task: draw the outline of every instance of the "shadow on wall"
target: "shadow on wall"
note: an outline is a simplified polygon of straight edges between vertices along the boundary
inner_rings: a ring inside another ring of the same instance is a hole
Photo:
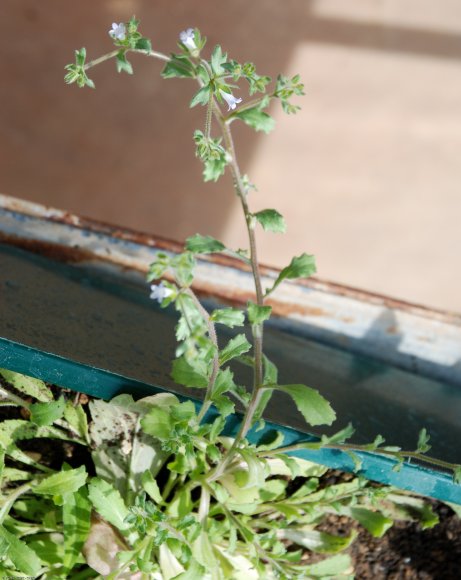
[[[316,15],[314,2],[305,0],[235,0],[227,3],[205,0],[195,2],[163,0],[116,0],[94,3],[64,3],[59,0],[25,1],[2,0],[2,21],[7,22],[0,39],[2,76],[0,120],[3,138],[0,144],[0,191],[73,211],[105,221],[118,223],[179,240],[197,231],[218,236],[226,224],[234,199],[229,193],[231,183],[228,175],[218,184],[202,184],[200,163],[195,159],[192,138],[193,130],[203,125],[203,109],[188,110],[188,103],[195,90],[194,84],[183,80],[164,81],[160,76],[161,64],[141,57],[132,57],[136,75],[129,78],[116,73],[113,63],[106,63],[91,72],[98,90],[81,90],[63,83],[64,65],[72,60],[74,49],[86,46],[90,59],[112,49],[107,32],[112,21],[127,20],[134,12],[141,20],[141,30],[152,39],[154,47],[165,52],[174,51],[179,30],[197,25],[208,38],[210,47],[219,42],[236,59],[255,61],[258,71],[272,76],[287,69],[294,49],[299,42],[336,44],[363,49],[410,52],[449,59],[461,58],[461,41],[458,35],[434,31],[368,23]],[[245,127],[238,127],[235,132],[243,172],[248,167],[259,137]]]

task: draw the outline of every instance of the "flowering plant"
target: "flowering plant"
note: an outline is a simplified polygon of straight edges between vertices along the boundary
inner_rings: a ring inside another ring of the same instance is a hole
[[[257,131],[270,132],[275,124],[267,109],[275,99],[289,115],[299,110],[291,98],[304,94],[300,78],[279,75],[273,84],[268,76],[260,76],[251,62],[239,64],[216,46],[207,60],[202,55],[206,40],[197,29],[188,28],[179,35],[179,51],[168,56],[152,49],[151,42],[138,31],[139,22],[133,18],[127,23],[113,23],[109,32],[116,49],[88,63],[84,47],[76,52],[76,62],[67,66],[66,82],[95,88],[87,70],[114,58],[118,72],[133,73],[129,53],[141,53],[164,62],[162,77],[192,79],[198,88],[189,105],[205,107],[204,127],[195,131],[193,138],[205,181],[217,180],[229,169],[247,228],[249,249],[235,251],[214,238],[197,234],[187,239],[184,252],[175,256],[159,252],[148,273],[152,298],[163,308],[173,305],[178,314],[176,356],[171,370],[174,382],[203,392],[201,406],[166,393],[137,400],[123,394],[108,402],[93,400],[86,411],[78,400],[57,399],[43,382],[2,370],[4,399],[28,412],[26,418],[4,422],[0,428],[0,456],[23,466],[5,464],[2,482],[3,506],[0,511],[0,571],[9,574],[23,573],[48,578],[86,578],[90,577],[181,580],[238,578],[347,578],[351,573],[349,556],[340,554],[355,538],[325,533],[317,528],[327,514],[336,513],[355,519],[376,537],[384,534],[396,517],[416,517],[429,527],[437,520],[421,499],[410,498],[394,489],[376,487],[356,475],[328,486],[321,482],[326,468],[286,453],[304,448],[335,447],[347,450],[360,465],[354,451],[379,451],[396,460],[396,468],[409,457],[420,457],[429,449],[427,433],[422,430],[415,452],[384,446],[382,437],[366,447],[345,443],[354,432],[350,426],[333,435],[283,447],[283,435],[277,432],[256,435],[264,423],[264,410],[274,393],[291,398],[309,426],[332,425],[336,415],[327,400],[317,391],[303,384],[284,384],[275,365],[263,354],[264,326],[273,311],[265,301],[283,281],[311,276],[315,271],[314,256],[304,253],[293,258],[268,287],[263,288],[257,254],[256,229],[279,234],[287,229],[283,216],[273,208],[252,213],[248,204],[253,184],[240,170],[230,125],[241,121]],[[244,311],[234,308],[205,309],[192,288],[197,257],[220,252],[242,261],[252,271],[255,293]],[[50,438],[85,447],[91,451],[91,470],[64,464],[57,472],[22,451],[21,442],[32,437]],[[237,362],[252,368],[253,380],[249,388],[236,384],[233,367]],[[216,327],[241,328],[247,320],[253,341],[242,331],[222,345]],[[226,421],[238,405],[243,414],[236,437],[225,436]],[[247,82],[250,99],[236,96],[241,80]],[[331,555],[320,562],[309,557],[312,552]],[[37,402],[28,403],[23,394]]]

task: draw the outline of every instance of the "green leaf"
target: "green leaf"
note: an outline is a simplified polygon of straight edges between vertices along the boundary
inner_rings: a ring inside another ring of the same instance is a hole
[[[205,182],[212,181],[216,181],[224,174],[228,161],[227,157],[223,156],[216,159],[208,159],[204,162],[204,166],[203,177]]]
[[[246,338],[245,334],[238,334],[237,336],[230,340],[221,352],[219,358],[221,366],[230,360],[243,354],[247,352],[251,349],[251,345]]]
[[[361,507],[350,507],[350,516],[357,521],[374,537],[382,537],[393,524],[393,520],[386,517],[379,511],[374,511]]]
[[[182,55],[175,55],[173,54],[161,73],[163,78],[169,79],[172,78],[190,78],[195,76],[194,68],[188,56]]]
[[[195,559],[191,559],[188,570],[175,576],[172,580],[196,580],[199,578],[204,578],[206,574],[206,570],[205,567],[198,563]]]
[[[173,418],[171,412],[171,410],[159,407],[153,407],[141,420],[141,425],[145,433],[146,433],[160,440],[166,440],[170,438],[174,425]]]
[[[43,403],[38,403],[30,405],[31,419],[32,422],[40,426],[48,426],[63,416],[66,404],[64,398],[60,397],[59,401],[54,401]]]
[[[62,509],[64,545],[64,557],[62,563],[67,573],[72,569],[79,559],[82,551],[83,546],[89,534],[91,522],[91,504],[88,498],[88,492],[86,488],[81,488],[73,493],[66,493]]]
[[[75,406],[69,401],[66,405],[64,412],[64,418],[68,423],[81,437],[87,441],[89,437],[88,430],[88,423],[86,414],[81,404]]]
[[[356,535],[355,531],[349,536],[338,536],[307,528],[287,529],[281,530],[283,538],[289,540],[314,552],[319,553],[336,553],[345,550],[353,541]]]
[[[294,384],[292,385],[276,386],[277,389],[290,395],[308,424],[312,426],[323,425],[331,425],[337,416],[326,399],[316,390],[301,384]]]
[[[72,493],[76,491],[85,484],[87,477],[85,466],[81,466],[78,468],[59,472],[49,476],[41,481],[38,485],[34,487],[34,493],[42,495],[64,495],[67,493]]]
[[[206,388],[208,385],[208,378],[205,365],[199,364],[202,362],[197,360],[193,367],[183,356],[174,361],[171,375],[174,381],[179,384],[186,386],[201,388]]]
[[[186,249],[191,252],[204,254],[209,253],[221,252],[226,249],[224,244],[214,238],[210,236],[203,236],[199,234],[195,234],[194,236],[190,237],[186,240]]]
[[[89,493],[89,498],[95,509],[105,520],[114,526],[119,530],[124,531],[128,529],[130,525],[125,522],[125,518],[128,516],[129,512],[119,492],[109,483],[99,478],[93,478],[88,485]]]
[[[151,51],[152,49],[151,41],[147,38],[143,37],[136,41],[135,48],[139,50]]]
[[[264,385],[273,385],[277,384],[278,378],[278,370],[276,366],[266,357],[268,356],[263,355],[264,376],[263,381]]]
[[[265,209],[267,210],[262,210],[254,214],[254,216],[258,221],[261,225],[265,231],[270,231],[276,233],[284,233],[286,230],[286,225],[285,221],[283,217],[280,213],[273,209]]]
[[[147,279],[148,282],[161,278],[166,271],[170,266],[171,260],[170,256],[162,252],[159,252],[156,257],[154,261],[150,264]]]
[[[351,556],[344,554],[339,554],[311,565],[306,568],[306,572],[314,578],[325,578],[326,580],[330,580],[337,577],[338,575],[346,573],[351,570],[352,566]],[[352,578],[349,574],[346,578]]]
[[[156,481],[152,475],[150,471],[145,471],[142,475],[141,480],[143,488],[149,496],[155,503],[160,504],[163,502],[159,487]]]
[[[454,483],[459,484],[461,484],[461,465],[456,465],[453,470],[453,479]]]
[[[251,324],[261,324],[265,321],[269,319],[272,311],[272,306],[260,306],[250,301],[247,303],[248,317]]]
[[[261,110],[260,106],[244,109],[234,112],[233,116],[241,119],[249,126],[253,128],[257,131],[261,131],[267,134],[271,132],[275,126],[275,120],[267,113]]]
[[[216,76],[222,75],[226,70],[221,66],[227,61],[227,55],[222,53],[221,45],[216,45],[212,53],[211,60],[211,65],[213,72]]]
[[[200,104],[205,106],[208,105],[210,99],[211,89],[209,85],[203,87],[195,94],[190,103],[190,107],[192,108]]]
[[[171,265],[174,271],[177,281],[180,286],[188,286],[192,283],[193,279],[193,273],[196,263],[194,255],[190,252],[186,251],[178,255],[172,260]]]
[[[30,377],[11,371],[4,369],[0,369],[0,375],[17,390],[42,402],[46,402],[53,401],[53,396],[50,389],[48,388],[44,382],[38,379]]]
[[[133,69],[131,63],[127,60],[125,51],[123,50],[122,50],[117,54],[116,59],[116,65],[117,71],[118,73],[125,72],[130,75],[134,74],[133,73]]]
[[[281,282],[286,279],[306,278],[312,275],[316,272],[315,257],[304,253],[300,256],[293,258],[290,264],[281,271],[272,288],[266,291],[266,295],[274,291]]]
[[[355,430],[350,422],[346,427],[341,430],[330,436],[322,435],[321,440],[322,445],[333,444],[337,444],[335,443],[341,444],[348,440],[354,434]]]
[[[425,453],[429,451],[431,447],[428,443],[430,439],[430,437],[427,433],[427,431],[424,427],[419,433],[418,441],[417,446],[417,451],[421,453]]]
[[[33,577],[33,578],[38,577],[42,564],[36,553],[24,542],[8,531],[0,524],[0,540],[2,540],[8,544],[8,548],[7,555],[17,570],[26,575]]]
[[[238,326],[243,326],[245,319],[244,314],[241,310],[232,308],[224,308],[213,311],[210,318],[216,323],[220,323],[231,328]]]

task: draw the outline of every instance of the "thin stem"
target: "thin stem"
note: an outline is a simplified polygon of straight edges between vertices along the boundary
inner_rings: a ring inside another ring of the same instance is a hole
[[[398,459],[400,457],[417,459],[423,462],[435,465],[450,470],[454,470],[458,465],[425,455],[415,451],[393,451],[382,449],[371,450],[365,445],[341,444],[326,444],[321,446],[322,449],[330,449],[354,451],[359,451],[371,454],[383,455]],[[309,442],[305,443],[300,443],[278,448],[273,450],[263,451],[257,454],[260,456],[268,457],[279,454],[298,450],[309,449]],[[318,442],[313,442],[311,449],[318,449]]]
[[[8,399],[14,403],[14,404],[25,408],[28,409],[30,408],[30,403],[29,403],[23,399],[18,396],[11,393],[5,389],[0,387],[0,396],[4,397]]]
[[[207,522],[210,506],[210,491],[208,486],[204,485],[201,488],[201,494],[200,499],[198,516],[199,518],[199,522],[203,530],[206,530],[207,526]]]
[[[96,66],[117,56],[122,49],[126,53],[137,53],[142,54],[156,58],[160,60],[168,62],[170,61],[170,57],[162,53],[155,51],[149,50],[134,49],[122,47],[118,49],[105,54],[89,62],[84,65],[84,70],[87,70]]]
[[[17,488],[11,493],[7,497],[0,511],[0,525],[8,514],[13,505],[18,498],[22,495],[30,490],[32,486],[32,483],[27,483]]]
[[[211,398],[213,390],[219,370],[219,349],[217,335],[215,326],[210,316],[198,299],[193,291],[189,287],[185,291],[192,299],[199,312],[207,325],[208,334],[215,348],[215,352],[212,363],[212,369],[203,403],[197,418],[199,424],[211,405]]]
[[[225,120],[217,104],[215,102],[214,113],[221,129],[226,147],[231,156],[230,166],[236,193],[240,200],[246,223],[250,249],[250,259],[256,294],[256,301],[258,306],[263,306],[264,298],[258,259],[253,217],[249,209],[239,166],[236,158],[236,154],[231,131],[229,125]],[[215,481],[226,469],[241,442],[251,427],[253,416],[261,401],[263,378],[263,324],[254,324],[252,328],[254,347],[254,371],[252,396],[238,432],[231,447],[210,477],[209,481]]]

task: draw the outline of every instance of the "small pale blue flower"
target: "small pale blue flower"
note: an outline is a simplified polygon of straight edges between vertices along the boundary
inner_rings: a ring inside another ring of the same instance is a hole
[[[126,36],[126,28],[124,23],[112,23],[112,28],[113,29],[109,30],[109,35],[114,39],[121,41],[125,40]]]
[[[237,104],[238,104],[243,101],[242,100],[241,98],[235,98],[232,94],[225,92],[224,91],[220,89],[220,93],[223,98],[226,102],[228,106],[228,110],[230,111],[235,109]]]
[[[173,290],[165,286],[162,281],[159,285],[153,284],[150,286],[151,290],[150,299],[156,300],[160,303],[162,303],[164,299],[168,297],[173,294]]]
[[[191,51],[197,50],[197,47],[195,43],[195,32],[193,28],[189,28],[186,30],[181,32],[179,36],[181,42]]]

